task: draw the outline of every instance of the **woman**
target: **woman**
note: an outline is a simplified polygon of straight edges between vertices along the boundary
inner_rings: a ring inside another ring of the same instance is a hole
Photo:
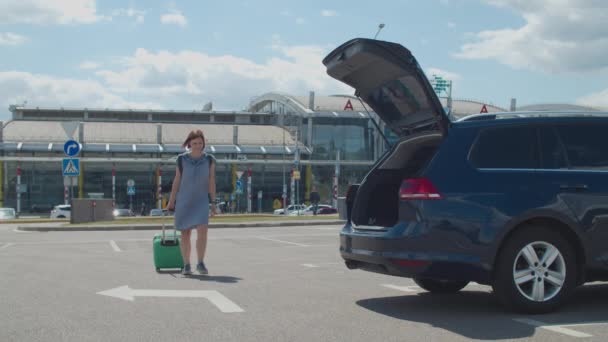
[[[202,130],[191,131],[182,147],[188,147],[189,151],[178,156],[178,164],[168,205],[168,210],[175,210],[175,228],[181,231],[181,251],[184,263],[182,274],[188,275],[192,273],[190,264],[191,234],[193,229],[197,229],[197,237],[196,246],[198,259],[197,270],[200,274],[209,274],[204,262],[207,240],[209,214],[209,204],[211,200],[211,216],[216,215],[215,198],[216,189],[215,178],[215,161],[212,156],[204,153],[205,139]]]

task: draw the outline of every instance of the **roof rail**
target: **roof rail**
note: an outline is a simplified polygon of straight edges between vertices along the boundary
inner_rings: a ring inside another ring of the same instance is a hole
[[[502,112],[488,113],[468,115],[457,120],[458,122],[465,121],[491,120],[498,119],[532,118],[547,117],[608,117],[608,112],[571,111],[525,111],[519,112]]]

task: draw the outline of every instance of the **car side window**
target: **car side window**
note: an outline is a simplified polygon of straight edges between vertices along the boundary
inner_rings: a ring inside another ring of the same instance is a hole
[[[473,166],[480,168],[500,168],[523,169],[533,169],[538,167],[536,128],[528,126],[514,126],[510,127],[504,127],[490,128],[481,130],[469,154],[469,159]]]
[[[554,127],[541,127],[539,132],[541,157],[541,169],[561,169],[568,168],[565,152],[556,132]]]
[[[561,125],[557,126],[557,130],[566,150],[566,154],[571,168],[577,169],[602,170],[608,170],[608,150],[606,147],[606,135],[608,131],[608,124],[570,124],[568,125]]]

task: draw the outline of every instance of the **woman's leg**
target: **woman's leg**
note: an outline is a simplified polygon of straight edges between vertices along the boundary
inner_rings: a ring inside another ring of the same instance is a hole
[[[186,229],[181,231],[181,244],[180,246],[184,265],[189,264],[190,264],[191,241],[191,235],[192,229]]]
[[[198,260],[198,262],[202,262],[204,259],[206,250],[207,240],[208,225],[200,225],[198,226],[197,227],[197,238],[196,245]]]

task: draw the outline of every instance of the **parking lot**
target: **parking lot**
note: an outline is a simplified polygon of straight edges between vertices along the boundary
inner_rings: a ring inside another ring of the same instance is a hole
[[[467,341],[475,340],[594,341],[608,341],[608,284],[596,283],[579,289],[570,303],[557,313],[535,316],[519,315],[504,311],[491,294],[489,287],[471,283],[457,295],[431,295],[416,287],[411,280],[345,269],[338,252],[338,226],[210,229],[207,262],[210,276],[183,276],[177,272],[155,273],[152,260],[152,231],[119,231],[26,233],[15,231],[15,225],[1,225],[0,230],[0,307],[0,341],[165,341],[169,340],[192,341]]]

